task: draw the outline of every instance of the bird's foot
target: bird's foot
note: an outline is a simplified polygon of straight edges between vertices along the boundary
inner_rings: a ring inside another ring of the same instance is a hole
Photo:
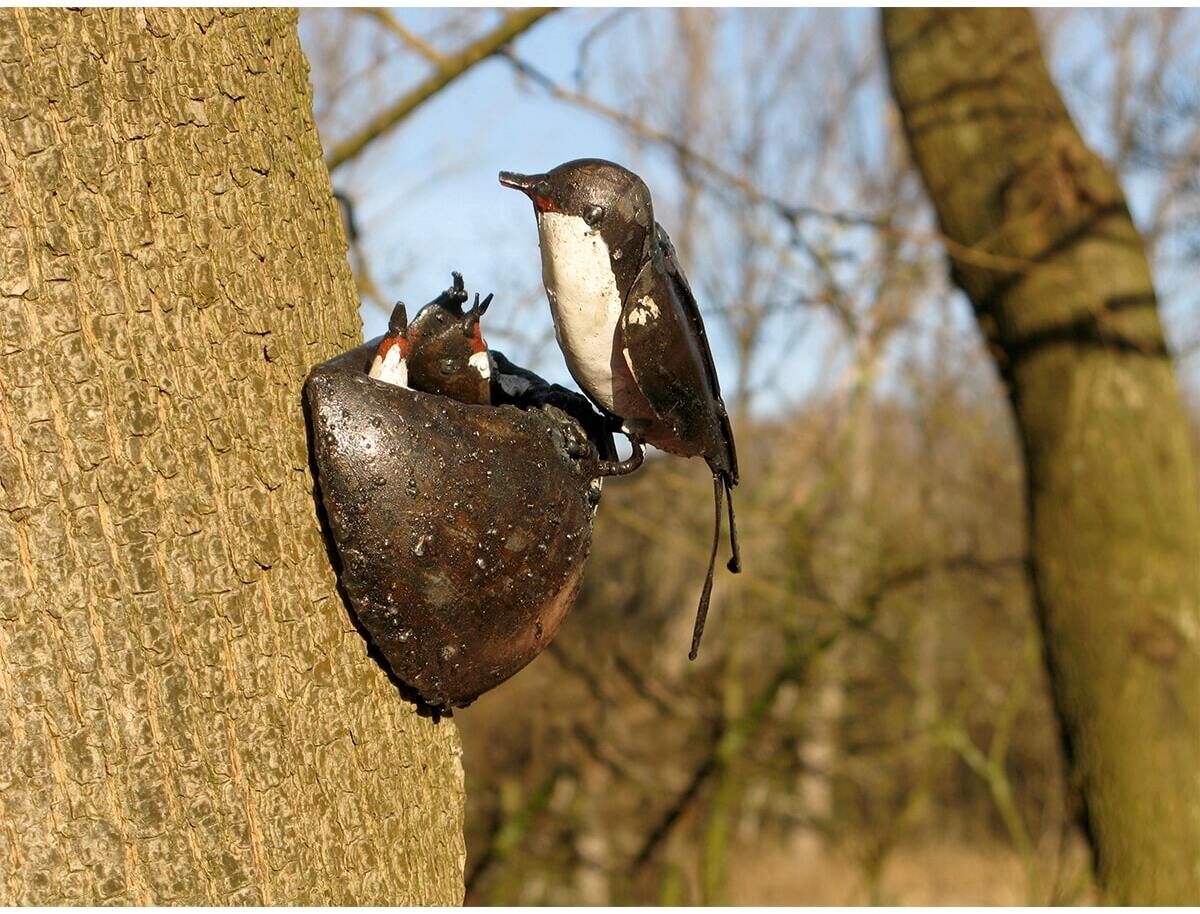
[[[612,476],[622,476],[633,472],[641,466],[644,460],[644,447],[638,439],[629,436],[632,452],[630,457],[621,461],[601,461],[598,466],[597,475],[601,477]]]

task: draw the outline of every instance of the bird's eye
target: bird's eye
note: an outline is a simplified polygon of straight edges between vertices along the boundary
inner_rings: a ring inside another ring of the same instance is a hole
[[[583,213],[583,217],[585,221],[589,226],[594,227],[603,219],[605,211],[603,207],[596,205],[591,205],[586,208]]]

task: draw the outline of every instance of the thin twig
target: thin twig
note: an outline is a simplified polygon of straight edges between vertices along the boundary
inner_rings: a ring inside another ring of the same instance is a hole
[[[1024,273],[1038,265],[1035,261],[993,253],[962,244],[938,232],[926,234],[898,229],[882,216],[851,211],[835,210],[790,203],[768,194],[745,177],[727,169],[670,134],[587,95],[560,85],[542,71],[509,50],[503,50],[498,53],[510,62],[516,70],[540,86],[553,97],[606,118],[648,141],[671,148],[683,160],[699,167],[726,188],[734,190],[752,202],[766,207],[792,226],[809,219],[821,220],[844,227],[868,228],[912,241],[941,243],[954,259],[973,266],[1006,273]]]
[[[573,76],[576,86],[581,88],[583,84],[587,60],[591,44],[615,24],[626,14],[634,10],[627,7],[612,11],[603,18],[586,33],[580,41],[577,50],[577,61]]]
[[[515,810],[506,818],[502,818],[497,821],[489,843],[465,878],[465,891],[468,895],[475,889],[480,878],[491,866],[506,859],[513,851],[519,848],[538,819],[547,808],[560,779],[569,774],[561,767],[550,772],[546,779],[529,794],[526,802]]]
[[[360,15],[373,18],[398,37],[406,44],[431,63],[439,66],[445,62],[445,56],[422,38],[408,29],[387,8],[355,7],[351,10]]]
[[[576,660],[559,641],[553,641],[547,645],[545,653],[556,661],[562,669],[580,680],[584,685],[593,701],[600,706],[608,703],[608,698],[600,682],[587,666]]]
[[[483,60],[501,51],[505,46],[555,10],[555,8],[537,8],[516,11],[507,15],[501,25],[491,32],[454,54],[448,55],[429,77],[372,120],[355,135],[337,145],[326,157],[327,168],[331,171],[360,155],[370,143],[397,125],[421,105]]]
[[[652,704],[663,718],[674,718],[679,716],[669,699],[659,694],[658,686],[649,675],[643,675],[619,650],[614,652],[613,659],[615,668],[631,685],[635,693]]]
[[[681,819],[710,777],[722,766],[728,764],[745,752],[774,705],[780,689],[787,682],[801,680],[812,661],[837,643],[838,633],[833,633],[808,645],[806,649],[796,647],[793,654],[756,698],[744,716],[732,722],[720,721],[716,722],[705,758],[692,774],[687,785],[649,833],[631,862],[630,869],[636,873],[651,860],[655,852]]]

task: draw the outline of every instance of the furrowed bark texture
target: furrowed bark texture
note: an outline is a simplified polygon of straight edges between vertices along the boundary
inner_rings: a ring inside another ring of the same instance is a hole
[[[1055,694],[1078,784],[1082,791],[1102,889],[1111,901],[1194,903],[1200,901],[1200,531],[1193,455],[1143,247],[1114,174],[1083,144],[1046,69],[1033,17],[1021,10],[888,10],[882,19],[893,87],[913,150],[950,247],[954,278],[969,296],[1009,388],[1025,456],[1034,583]]]
[[[0,22],[0,904],[457,903],[462,895],[462,777],[455,729],[418,718],[371,659],[339,599],[316,519],[299,392],[308,367],[359,341],[356,302],[341,229],[311,112],[311,95],[293,12],[5,10]]]

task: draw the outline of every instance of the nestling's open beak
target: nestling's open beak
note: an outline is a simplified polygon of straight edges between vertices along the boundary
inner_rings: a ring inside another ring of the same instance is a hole
[[[513,172],[501,171],[499,175],[499,181],[503,186],[516,189],[527,195],[533,202],[535,208],[538,212],[557,211],[557,207],[549,196],[545,192],[547,174],[541,174],[525,175]]]

